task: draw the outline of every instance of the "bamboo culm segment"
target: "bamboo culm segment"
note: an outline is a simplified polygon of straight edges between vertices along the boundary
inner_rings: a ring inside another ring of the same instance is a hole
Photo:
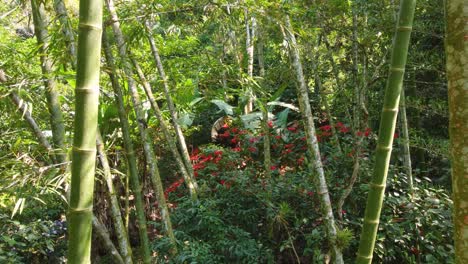
[[[114,5],[113,0],[105,0],[113,22],[112,26],[118,47],[124,70],[128,83],[129,94],[130,94],[136,116],[138,128],[143,145],[145,157],[149,167],[150,177],[154,190],[157,196],[158,203],[167,236],[171,239],[174,251],[176,250],[175,243],[175,238],[169,213],[159,172],[157,160],[145,124],[145,119],[139,96],[133,75],[133,70],[128,57],[126,47],[126,43],[121,30],[117,13]],[[145,257],[144,263],[150,263],[151,259],[151,256]]]
[[[142,194],[142,190],[138,174],[138,170],[134,148],[131,138],[129,121],[125,109],[122,89],[117,79],[116,68],[111,49],[107,40],[106,34],[102,34],[102,41],[107,64],[110,69],[109,75],[114,92],[115,100],[115,104],[118,110],[119,120],[121,125],[124,145],[128,167],[130,182],[133,193],[135,197],[136,219],[137,219],[139,236],[144,263],[149,263],[151,259],[150,253],[149,242],[147,231],[146,217],[145,215]]]
[[[53,71],[52,60],[48,57],[49,41],[49,35],[47,29],[47,24],[48,24],[44,7],[44,4],[37,0],[31,0],[31,4],[36,38],[38,43],[41,63],[41,68],[44,81],[44,85],[46,88],[46,93],[47,105],[50,115],[50,121],[52,133],[52,140],[53,146],[57,151],[55,155],[56,162],[63,163],[66,159],[64,152],[65,136],[65,129],[62,112],[61,112],[59,96],[56,83],[52,75]]]
[[[298,83],[297,90],[299,104],[304,123],[306,135],[308,151],[310,152],[314,160],[309,165],[311,172],[314,171],[318,174],[313,177],[315,185],[320,196],[321,204],[321,212],[325,222],[328,239],[334,255],[334,263],[339,264],[343,264],[343,256],[341,250],[337,244],[337,230],[335,224],[335,220],[333,215],[331,202],[329,194],[322,162],[318,143],[316,137],[315,127],[308,96],[308,87],[305,79],[297,45],[297,42],[293,33],[290,21],[289,16],[286,16],[286,30],[285,37],[290,45],[290,55],[292,59],[293,66],[295,70]]]
[[[96,148],[97,122],[98,118],[100,64],[102,12],[102,1],[80,0],[80,14],[76,84],[75,95],[75,114],[72,162],[71,192],[68,215],[69,225],[69,236],[68,263],[74,264],[90,263],[91,236],[92,224],[92,210],[94,183]]]
[[[380,123],[378,141],[376,151],[376,158],[374,168],[374,173],[368,196],[358,253],[356,263],[360,264],[372,262],[373,253],[386,184],[386,180],[388,171],[398,110],[399,101],[406,62],[416,1],[414,0],[402,0],[400,5],[399,18],[393,43],[390,70],[386,88]]]

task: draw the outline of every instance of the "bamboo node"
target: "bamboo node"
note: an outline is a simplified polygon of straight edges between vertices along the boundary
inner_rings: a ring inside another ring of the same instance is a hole
[[[101,31],[102,30],[102,26],[100,25],[97,26],[95,25],[83,23],[80,23],[79,25],[79,29],[92,30],[97,30]]]
[[[383,108],[383,111],[386,112],[398,112],[399,109],[397,108]]]
[[[358,254],[358,258],[369,260],[373,259],[371,258],[373,257],[368,256],[364,256],[360,254]]]
[[[69,209],[70,213],[79,214],[84,214],[89,213],[93,211],[93,207],[91,206],[92,207],[84,208],[72,208],[70,207]]]
[[[72,149],[74,152],[85,153],[91,154],[96,152],[96,149],[89,149],[81,148],[73,146],[73,149]]]
[[[412,31],[412,27],[410,26],[400,26],[396,29],[399,31]]]
[[[371,187],[372,188],[373,187],[381,189],[383,189],[387,186],[384,184],[373,184],[372,182]]]
[[[377,151],[391,151],[392,147],[390,145],[389,147],[378,145],[377,147]]]
[[[405,68],[400,68],[392,67],[391,66],[390,71],[397,72],[405,73],[403,72],[405,72]]]
[[[76,90],[75,88],[75,93],[86,94],[94,94],[99,93],[99,89],[89,88],[77,88]]]
[[[379,220],[366,220],[363,222],[370,224],[379,224]]]

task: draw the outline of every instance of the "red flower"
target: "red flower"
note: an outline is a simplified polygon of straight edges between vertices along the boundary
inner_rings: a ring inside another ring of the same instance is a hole
[[[300,157],[297,161],[298,166],[299,165],[303,165],[304,161],[304,157]]]
[[[235,127],[231,129],[232,134],[233,133],[237,133],[239,130],[239,129]]]
[[[398,133],[394,133],[393,139],[394,138],[395,139],[399,138],[399,134]]]
[[[337,125],[335,126],[340,128],[344,126],[345,125],[341,122],[339,122],[336,124]]]
[[[232,138],[234,139],[231,139],[231,143],[234,144],[236,144],[238,142],[236,138]]]
[[[273,128],[273,122],[272,121],[268,121],[268,123],[267,123],[269,128]]]
[[[358,137],[361,137],[365,134],[361,131],[357,131],[356,134]]]
[[[258,150],[254,147],[250,147],[247,149],[251,152],[255,152]]]
[[[287,130],[293,132],[297,130],[297,128],[295,127],[288,127]]]
[[[254,137],[250,138],[249,141],[250,143],[254,143],[258,141],[258,138]]]
[[[271,170],[276,170],[277,168],[277,167],[273,165],[273,166],[270,167]]]
[[[201,163],[198,163],[193,165],[193,170],[196,170],[194,171],[201,169],[202,169],[206,166],[205,165]]]
[[[216,150],[214,153],[214,155],[219,156],[223,154],[223,151],[221,150]]]
[[[314,192],[310,191],[309,192],[308,190],[307,195],[311,197],[314,195]]]
[[[240,147],[237,147],[233,148],[233,151],[236,152],[240,152],[241,150],[241,148]]]
[[[224,133],[219,135],[219,137],[229,137],[230,135],[229,129],[228,131],[227,129]]]
[[[327,131],[331,130],[331,126],[329,125],[325,125],[318,128],[323,131]]]
[[[281,136],[279,135],[275,136],[275,138],[279,140],[280,138],[281,140]]]
[[[346,133],[350,131],[350,128],[345,126],[341,126],[343,127],[340,127],[340,132],[342,133]]]
[[[287,149],[291,148],[295,145],[291,144],[286,144],[284,147]]]
[[[229,127],[228,124],[224,123],[226,124],[223,124],[222,128],[228,129],[227,128]]]

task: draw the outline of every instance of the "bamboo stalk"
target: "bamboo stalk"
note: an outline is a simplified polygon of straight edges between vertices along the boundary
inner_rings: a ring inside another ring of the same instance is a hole
[[[297,87],[299,100],[299,104],[305,125],[305,129],[308,149],[313,156],[313,160],[310,164],[311,169],[316,171],[317,175],[313,178],[321,200],[322,214],[324,220],[329,242],[334,254],[335,263],[343,264],[343,258],[341,250],[337,244],[337,229],[335,225],[335,220],[333,215],[332,208],[321,157],[318,143],[316,137],[315,127],[309,102],[308,91],[309,89],[305,80],[295,37],[293,33],[290,21],[289,16],[286,16],[286,32],[287,40],[290,45],[290,52],[299,85]]]
[[[141,252],[144,263],[151,263],[151,257],[150,250],[144,206],[142,195],[142,189],[139,178],[135,152],[131,138],[129,122],[125,108],[122,89],[117,79],[116,68],[112,52],[107,39],[107,35],[103,33],[102,40],[107,66],[111,69],[108,72],[114,92],[115,100],[115,104],[118,110],[119,119],[122,130],[123,141],[129,174],[130,182],[135,200],[136,215],[138,227],[140,243],[141,245]]]
[[[126,45],[120,26],[119,20],[114,5],[113,0],[106,0],[107,7],[113,22],[112,26],[119,52],[128,84],[129,92],[131,97],[137,120],[138,128],[143,145],[145,157],[149,167],[150,179],[157,198],[161,216],[164,226],[166,234],[172,242],[173,251],[176,251],[175,237],[173,231],[170,217],[159,172],[157,160],[146,128],[147,126],[145,120],[144,115],[139,96],[133,76],[133,71],[127,53]]]
[[[77,68],[75,96],[75,114],[72,162],[71,191],[68,216],[69,224],[69,239],[68,262],[72,264],[77,263],[90,263],[91,235],[94,181],[96,150],[96,142],[99,96],[100,59],[102,24],[102,1],[80,0],[80,15]]]
[[[115,191],[110,167],[106,153],[104,149],[104,143],[99,131],[98,131],[96,143],[97,152],[101,165],[103,169],[104,178],[108,189],[110,201],[111,216],[114,224],[114,228],[117,238],[119,245],[120,252],[124,263],[129,264],[133,263],[132,258],[132,253],[126,230],[124,225],[122,219],[119,202]]]
[[[50,120],[52,135],[53,146],[56,151],[55,158],[57,162],[62,163],[66,160],[65,149],[65,129],[62,112],[61,113],[59,95],[55,81],[53,77],[53,65],[51,60],[48,55],[49,43],[49,35],[47,29],[47,24],[48,24],[43,2],[39,0],[31,0],[31,4],[36,37],[39,47],[39,51],[41,63],[41,67],[45,88],[46,86],[46,93],[47,105],[50,115]]]
[[[160,77],[163,82],[163,90],[171,117],[172,124],[174,128],[184,163],[188,172],[189,172],[191,179],[192,177],[193,188],[196,192],[198,189],[198,185],[195,179],[192,165],[190,161],[190,157],[182,130],[180,126],[177,122],[177,112],[171,97],[170,94],[170,90],[168,80],[162,62],[160,58],[159,51],[154,40],[152,36],[148,21],[145,25],[148,32],[147,36],[149,41],[153,57],[155,61]]]
[[[408,49],[412,27],[416,0],[402,0],[401,2],[397,27],[393,43],[389,77],[388,78],[381,117],[374,169],[374,175],[370,186],[365,213],[363,227],[356,261],[358,264],[365,263],[371,263],[372,259],[382,206],[386,184],[386,181],[391,154],[399,101],[404,74]]]
[[[165,139],[168,144],[171,151],[182,174],[190,193],[192,199],[197,201],[197,191],[194,187],[194,183],[192,182],[192,178],[186,168],[181,155],[177,148],[175,141],[171,135],[169,130],[165,122],[164,118],[152,92],[152,89],[136,60],[132,59],[133,64],[142,83],[146,94],[150,102],[152,108],[155,113],[155,115],[158,120]]]

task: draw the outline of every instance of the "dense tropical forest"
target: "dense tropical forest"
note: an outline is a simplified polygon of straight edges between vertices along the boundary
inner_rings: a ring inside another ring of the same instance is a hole
[[[467,28],[468,7],[464,0],[314,0],[302,1],[256,0],[165,0],[161,1],[129,0],[0,0],[0,263],[395,263],[468,263],[468,149]]]

